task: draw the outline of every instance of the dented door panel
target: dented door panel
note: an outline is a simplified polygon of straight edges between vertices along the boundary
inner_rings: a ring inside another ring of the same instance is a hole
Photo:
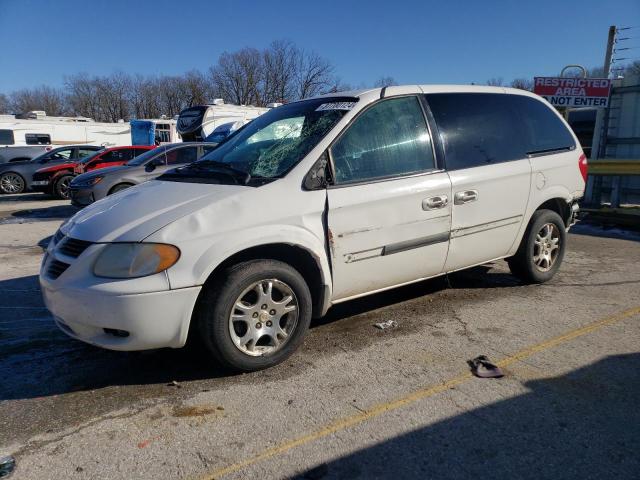
[[[334,301],[439,274],[443,269],[448,249],[451,215],[451,189],[449,177],[444,171],[427,174],[366,184],[328,189],[330,247],[333,270],[333,295]],[[425,201],[440,196],[440,202],[436,201],[434,207],[430,208]]]

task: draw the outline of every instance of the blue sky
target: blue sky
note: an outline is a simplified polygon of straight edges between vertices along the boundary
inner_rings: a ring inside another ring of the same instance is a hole
[[[275,39],[288,39],[329,59],[344,82],[354,85],[372,83],[381,76],[392,76],[400,83],[483,83],[491,77],[514,78],[556,74],[567,63],[579,63],[589,67],[602,65],[608,26],[640,25],[640,0],[532,0],[364,1],[335,0],[298,1],[98,0],[0,0],[0,93],[43,84],[62,86],[64,75],[82,72],[100,75],[119,70],[131,73],[154,74],[178,74],[194,68],[205,70],[217,61],[219,53],[247,46],[262,48]],[[640,27],[627,33],[639,37],[628,43],[640,46]],[[631,57],[640,58],[639,48],[626,52]]]

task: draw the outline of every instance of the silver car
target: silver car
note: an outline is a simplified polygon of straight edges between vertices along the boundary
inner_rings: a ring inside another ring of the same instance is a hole
[[[70,196],[72,204],[79,207],[86,206],[113,193],[158,177],[166,171],[178,166],[194,162],[215,148],[218,143],[194,142],[185,142],[163,145],[144,153],[124,165],[100,169],[82,174],[74,178],[70,185]]]

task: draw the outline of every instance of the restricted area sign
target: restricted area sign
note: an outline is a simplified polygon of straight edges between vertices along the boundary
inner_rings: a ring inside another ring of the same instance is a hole
[[[611,80],[606,78],[578,78],[556,77],[534,77],[534,93],[543,97],[555,106],[582,107],[607,107],[611,88]]]

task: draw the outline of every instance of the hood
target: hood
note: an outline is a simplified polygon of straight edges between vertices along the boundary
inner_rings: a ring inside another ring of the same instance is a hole
[[[141,241],[161,228],[183,217],[215,202],[253,189],[249,187],[233,185],[184,183],[153,180],[111,195],[90,205],[76,214],[61,227],[63,233],[77,239],[93,242],[130,241],[136,242]]]
[[[60,170],[67,169],[71,169],[75,167],[78,163],[79,162],[66,162],[68,163],[63,163],[57,164],[39,169],[40,170],[37,170],[38,173],[47,172],[54,172]]]
[[[99,176],[103,177],[111,173],[118,172],[134,167],[124,165],[102,168],[83,173],[75,177],[72,183],[77,184],[91,179]]]

